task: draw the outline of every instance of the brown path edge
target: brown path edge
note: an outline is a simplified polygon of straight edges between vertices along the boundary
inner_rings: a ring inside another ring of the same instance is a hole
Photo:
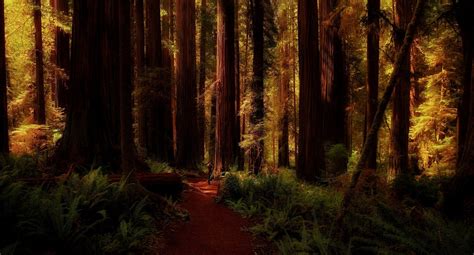
[[[170,255],[185,255],[189,254],[196,255],[215,255],[213,254],[238,255],[255,254],[252,241],[253,239],[251,233],[243,231],[251,223],[223,205],[215,203],[214,199],[217,193],[218,187],[215,183],[208,185],[207,180],[203,179],[189,179],[188,183],[191,187],[185,190],[183,194],[183,200],[179,205],[189,211],[190,219],[188,222],[182,222],[169,226],[165,231],[165,244],[161,254]]]

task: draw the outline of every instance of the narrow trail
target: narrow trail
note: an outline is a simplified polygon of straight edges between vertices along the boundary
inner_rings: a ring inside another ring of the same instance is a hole
[[[186,255],[190,254],[197,255],[203,254],[208,255],[218,254],[233,255],[241,255],[254,254],[252,243],[252,235],[247,232],[243,232],[242,229],[248,226],[249,222],[242,218],[237,214],[228,208],[220,204],[213,202],[218,190],[217,184],[208,185],[207,180],[203,179],[191,179],[187,181],[191,187],[187,188],[184,192],[183,196],[183,200],[179,205],[189,211],[190,216],[190,220],[170,227],[166,232],[165,238],[166,242],[162,254],[169,255]]]

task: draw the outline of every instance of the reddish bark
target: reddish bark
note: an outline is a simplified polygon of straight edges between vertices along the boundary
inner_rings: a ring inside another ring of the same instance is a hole
[[[7,83],[6,60],[5,37],[5,27],[4,4],[4,0],[0,0],[0,154],[9,154],[9,146],[8,123],[7,100]]]
[[[320,122],[322,120],[321,87],[319,56],[318,29],[318,10],[316,1],[308,0],[298,0],[298,18],[299,30],[298,34],[299,40],[300,88],[299,123],[299,136],[298,143],[299,145],[297,167],[297,174],[300,179],[311,181],[315,181],[321,174],[324,169],[324,155],[322,133]]]

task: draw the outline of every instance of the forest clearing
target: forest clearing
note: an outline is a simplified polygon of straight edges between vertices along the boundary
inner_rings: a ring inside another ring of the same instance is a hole
[[[225,254],[474,254],[474,0],[0,0],[0,254]]]

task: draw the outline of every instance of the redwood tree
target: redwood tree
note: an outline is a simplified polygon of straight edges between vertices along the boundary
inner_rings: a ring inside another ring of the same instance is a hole
[[[463,154],[467,152],[464,146],[468,137],[468,131],[469,125],[471,120],[469,114],[469,108],[473,100],[474,93],[471,92],[474,88],[474,83],[473,79],[474,75],[474,64],[473,60],[474,54],[474,29],[473,25],[474,19],[473,15],[474,7],[473,1],[465,0],[460,0],[454,5],[455,9],[455,15],[460,31],[463,55],[463,74],[462,81],[463,93],[461,97],[461,101],[458,108],[458,133],[457,137],[458,143],[458,165],[460,167]]]
[[[9,147],[8,124],[7,101],[7,81],[6,60],[5,37],[5,25],[4,4],[4,0],[0,0],[0,154],[9,154]]]
[[[146,64],[149,71],[152,75],[151,83],[151,98],[143,108],[145,118],[138,121],[146,127],[146,148],[149,155],[161,161],[172,163],[174,161],[173,140],[172,114],[171,103],[171,85],[168,80],[162,79],[155,74],[162,74],[163,64],[163,57],[161,29],[160,4],[159,0],[153,1],[146,1],[146,34],[145,38],[146,48]],[[145,97],[149,92],[142,91]]]
[[[66,31],[60,26],[55,27],[55,65],[60,71],[56,73],[56,85],[54,93],[56,106],[64,108],[67,106],[67,88],[69,87],[70,63],[70,34]],[[64,17],[70,16],[69,5],[69,0],[54,0],[55,15],[57,15],[59,22],[64,22]]]
[[[208,29],[207,18],[208,20],[207,2],[206,0],[202,0],[200,10],[200,38],[199,71],[198,98],[198,122],[199,134],[197,138],[198,142],[199,155],[200,159],[204,159],[204,152],[205,148],[204,146],[206,125],[205,112],[205,94],[206,72],[207,59],[206,54],[207,43],[209,34]]]
[[[401,73],[394,91],[393,100],[392,116],[391,139],[390,172],[395,175],[408,172],[408,145],[410,105],[410,50],[401,65]],[[397,31],[395,31],[395,47],[398,52],[403,44],[405,30],[406,30],[412,16],[413,10],[413,2],[410,0],[394,0],[395,12],[395,24],[397,27]]]
[[[34,119],[35,123],[40,124],[46,124],[45,100],[44,79],[43,49],[42,26],[41,0],[34,0],[34,9],[33,14],[34,18],[35,38],[35,59],[36,69],[35,79],[36,95],[35,102]]]
[[[288,11],[285,9],[280,20],[280,33],[281,35],[280,39],[282,43],[280,50],[281,58],[279,84],[279,103],[280,109],[279,111],[280,115],[279,126],[281,130],[278,141],[278,167],[289,167],[289,104],[290,66],[290,44],[285,37],[289,35],[288,30]]]
[[[235,106],[235,45],[234,38],[235,34],[234,13],[235,10],[234,1],[222,0],[217,0],[217,61],[216,70],[217,74],[216,91],[216,126],[214,174],[216,177],[220,175],[222,171],[228,171],[230,166],[234,163],[236,155],[234,148],[234,136],[236,132],[234,123],[236,118]]]
[[[176,15],[177,47],[178,52],[177,57],[177,68],[176,73],[177,95],[176,130],[177,145],[176,162],[176,167],[183,168],[196,169],[199,162],[199,154],[198,143],[195,142],[198,135],[197,123],[197,92],[196,75],[195,30],[195,2],[187,0],[176,0]]]
[[[321,125],[322,116],[320,67],[319,62],[318,19],[318,13],[317,2],[313,0],[298,0],[298,25],[299,58],[300,94],[299,117],[299,137],[298,141],[299,145],[297,165],[297,174],[299,178],[310,181],[315,181],[321,174],[324,169],[324,155]]]
[[[71,57],[71,74],[70,95],[65,130],[56,152],[56,159],[64,163],[76,163],[88,166],[109,166],[118,170],[120,154],[120,124],[118,83],[119,77],[118,12],[116,1],[110,0],[105,1],[87,0],[74,1],[72,46]]]
[[[324,118],[323,123],[323,134],[325,145],[331,146],[337,144],[344,144],[349,151],[349,126],[347,110],[349,103],[349,91],[348,78],[346,68],[346,59],[343,41],[339,33],[340,19],[336,9],[341,1],[337,0],[322,0],[320,3],[320,14],[321,16],[320,31],[321,87],[321,93],[323,105],[323,112]],[[338,171],[343,171],[347,169],[331,169]],[[338,173],[327,173],[331,175]]]
[[[132,111],[132,80],[131,31],[131,11],[131,0],[122,0],[118,2],[119,6],[118,22],[120,27],[119,38],[119,57],[120,65],[119,69],[120,85],[120,133],[121,165],[124,176],[129,177],[135,169],[134,165],[135,151],[132,122],[133,124]]]
[[[264,5],[263,0],[251,0],[252,18],[252,30],[253,52],[253,72],[252,81],[250,89],[253,94],[252,99],[252,112],[250,118],[250,123],[252,127],[253,136],[255,140],[250,151],[250,171],[256,174],[260,172],[264,157],[264,143],[263,139],[264,133],[263,121],[265,112],[264,105],[264,33],[263,29],[264,23]]]
[[[365,128],[364,132],[365,134],[364,141],[369,132],[373,122],[377,109],[378,104],[379,68],[379,35],[380,27],[379,22],[380,0],[368,0],[367,8],[368,12],[368,25],[367,44],[367,82],[366,86],[367,94],[367,101],[365,121]],[[377,165],[377,146],[378,144],[377,139],[371,146],[369,155],[366,166],[370,169],[376,169]]]

